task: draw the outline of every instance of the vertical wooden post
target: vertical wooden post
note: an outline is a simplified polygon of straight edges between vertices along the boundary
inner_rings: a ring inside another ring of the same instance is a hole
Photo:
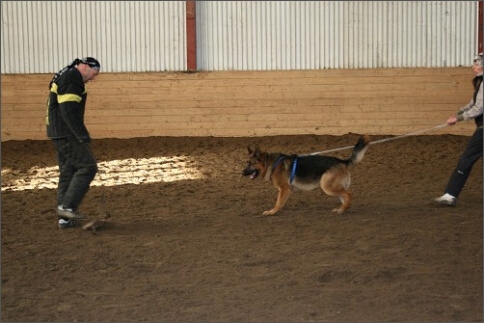
[[[196,36],[196,1],[186,1],[186,20],[187,54],[187,68],[189,72],[193,72],[197,70],[197,59]]]
[[[483,51],[483,31],[484,27],[483,22],[483,14],[484,16],[483,7],[483,1],[478,1],[478,53],[482,53]]]

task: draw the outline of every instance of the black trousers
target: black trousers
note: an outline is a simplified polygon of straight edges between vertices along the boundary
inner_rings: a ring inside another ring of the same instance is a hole
[[[450,178],[445,192],[450,194],[454,196],[454,197],[458,197],[471,171],[473,166],[477,160],[483,156],[483,127],[478,127],[473,134],[469,140],[466,148],[460,157],[459,161]]]
[[[90,185],[98,170],[97,166],[97,162],[90,148],[89,144],[79,142],[75,137],[68,137],[66,138],[54,139],[52,140],[56,149],[60,174],[59,179],[57,195],[57,204],[76,211],[89,189]]]

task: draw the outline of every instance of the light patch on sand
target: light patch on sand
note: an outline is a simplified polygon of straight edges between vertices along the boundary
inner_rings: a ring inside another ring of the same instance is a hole
[[[113,186],[127,184],[137,184],[163,182],[168,182],[198,179],[204,178],[204,175],[196,168],[195,161],[187,156],[176,156],[172,157],[132,158],[120,160],[104,161],[98,163],[99,171],[90,186]],[[53,189],[57,188],[59,172],[57,166],[49,167],[40,167],[34,166],[27,170],[17,170],[9,168],[2,169],[1,173],[2,177],[2,191],[18,191],[36,189]]]

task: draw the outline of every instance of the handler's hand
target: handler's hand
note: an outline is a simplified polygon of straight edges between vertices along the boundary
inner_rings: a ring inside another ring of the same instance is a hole
[[[452,125],[456,124],[457,120],[457,117],[454,115],[452,116],[447,119],[447,123],[448,125]]]

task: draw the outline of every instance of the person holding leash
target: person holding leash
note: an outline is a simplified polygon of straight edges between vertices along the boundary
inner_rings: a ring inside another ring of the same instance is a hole
[[[455,206],[460,193],[476,161],[483,156],[483,87],[482,83],[483,79],[483,53],[481,53],[474,58],[473,62],[472,69],[476,76],[473,78],[474,93],[473,97],[468,104],[459,110],[456,114],[449,117],[447,121],[447,125],[453,125],[460,121],[474,119],[477,127],[473,134],[469,140],[466,148],[461,155],[456,167],[450,177],[444,194],[434,200],[440,205]]]
[[[46,126],[47,136],[53,143],[56,150],[59,169],[59,178],[57,194],[57,206],[58,224],[59,228],[73,227],[77,225],[77,221],[84,218],[77,210],[88,190],[98,170],[96,160],[90,148],[91,137],[84,123],[84,115],[87,97],[85,84],[96,78],[100,71],[100,64],[98,60],[92,57],[86,57],[81,59],[76,58],[73,62],[55,74],[49,85],[49,93],[47,107]]]

